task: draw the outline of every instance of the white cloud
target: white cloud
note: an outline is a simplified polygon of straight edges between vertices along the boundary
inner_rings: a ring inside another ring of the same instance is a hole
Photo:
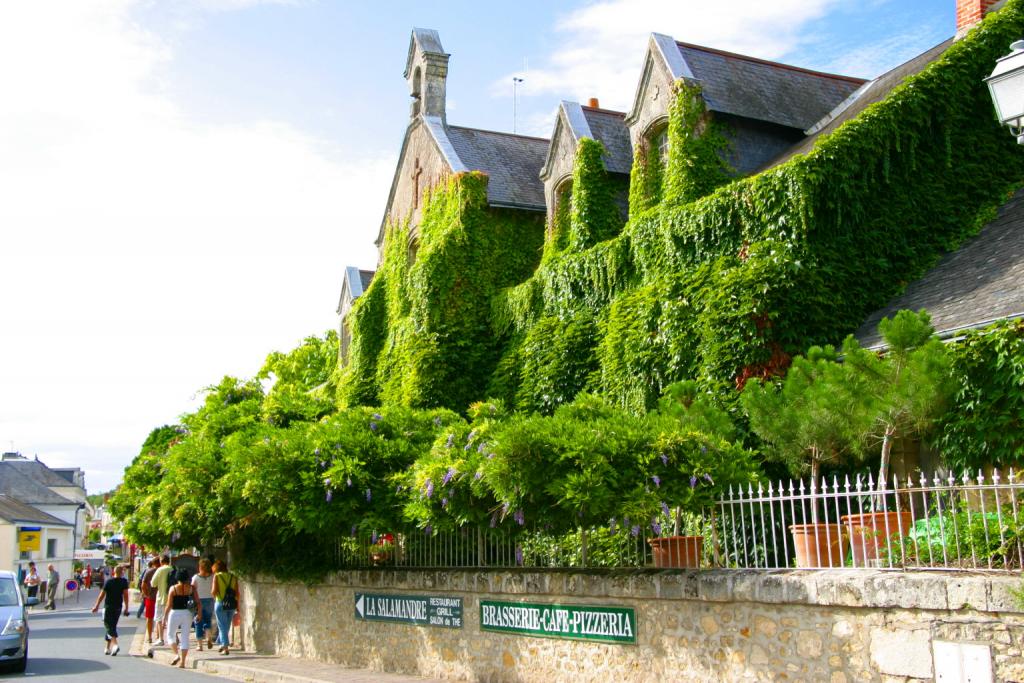
[[[175,56],[164,40],[132,21],[133,2],[114,0],[100,3],[6,3],[0,9],[0,196],[0,220],[5,256],[0,272],[0,445],[72,465],[78,448],[92,489],[112,487],[150,428],[175,420],[199,389],[226,374],[252,374],[270,350],[291,348],[304,336],[331,328],[344,265],[374,265],[373,245],[394,164],[391,158],[351,159],[344,150],[278,121],[213,125],[197,121],[161,92],[160,70]]]
[[[677,39],[768,59],[777,59],[794,49],[801,41],[801,30],[844,0],[733,0],[710,4],[704,0],[610,0],[588,5],[567,15],[559,22],[557,29],[565,36],[560,47],[540,67],[523,74],[526,80],[520,91],[524,96],[554,94],[561,98],[585,101],[590,97],[599,97],[602,106],[624,110],[631,105],[649,35],[653,32],[666,33]],[[492,96],[508,96],[509,74],[496,81],[492,88]]]

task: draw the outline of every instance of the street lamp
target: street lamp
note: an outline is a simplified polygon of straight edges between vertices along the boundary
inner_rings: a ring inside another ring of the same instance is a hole
[[[1024,145],[1024,39],[1011,44],[1011,53],[997,60],[996,66],[992,73],[986,80],[1000,123],[1009,126],[1012,133],[1017,137],[1018,143]]]

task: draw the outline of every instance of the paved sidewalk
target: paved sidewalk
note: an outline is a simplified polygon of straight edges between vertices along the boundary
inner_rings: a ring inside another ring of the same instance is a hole
[[[342,666],[234,650],[228,656],[220,655],[216,649],[199,651],[193,638],[186,664],[187,668],[221,676],[230,679],[253,683],[441,683],[441,679],[430,679],[412,676],[349,668]],[[147,657],[149,647],[145,642],[145,628],[138,630],[130,648],[130,655],[138,657]],[[168,666],[175,656],[169,646],[153,647],[152,661],[157,665]]]

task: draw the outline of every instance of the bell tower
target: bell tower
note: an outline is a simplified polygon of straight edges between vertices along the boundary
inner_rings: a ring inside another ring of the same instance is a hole
[[[413,100],[410,110],[410,117],[415,118],[420,115],[439,118],[445,123],[446,80],[449,56],[442,47],[437,30],[413,28],[404,76],[408,82]]]

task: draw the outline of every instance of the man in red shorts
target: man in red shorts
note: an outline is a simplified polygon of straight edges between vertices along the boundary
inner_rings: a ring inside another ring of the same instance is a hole
[[[141,592],[144,602],[144,613],[146,620],[147,643],[152,644],[152,633],[155,619],[156,599],[155,589],[151,583],[152,578],[160,564],[158,558],[154,557],[149,562],[141,584]]]

